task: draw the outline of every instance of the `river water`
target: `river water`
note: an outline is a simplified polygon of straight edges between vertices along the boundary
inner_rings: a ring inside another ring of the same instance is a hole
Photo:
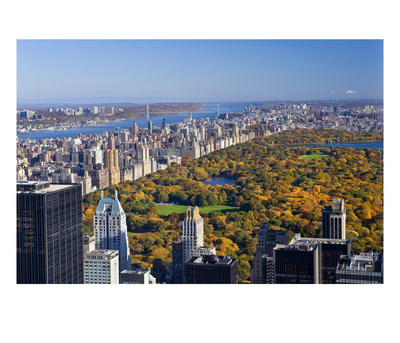
[[[202,181],[203,184],[208,185],[222,185],[220,186],[227,185],[235,185],[236,181],[236,179],[230,179],[222,177],[215,177],[211,178],[211,181]]]
[[[39,139],[60,138],[70,137],[75,138],[78,133],[85,134],[83,133],[96,134],[106,131],[108,132],[113,131],[117,128],[126,129],[133,126],[133,122],[136,121],[138,127],[147,127],[148,123],[147,118],[142,118],[140,119],[133,119],[117,121],[105,125],[81,127],[57,131],[42,131],[32,132],[28,134],[19,134],[17,135],[19,139],[23,139],[27,138],[38,141]],[[152,122],[153,126],[157,126],[162,125],[163,118],[165,118],[167,124],[171,124],[185,121],[183,120],[189,117],[189,112],[183,113],[149,118]],[[217,116],[217,106],[206,105],[203,110],[196,112],[192,112],[192,118],[198,120],[208,118],[213,121]],[[246,107],[240,106],[226,105],[220,105],[219,110],[219,114],[227,113],[240,112]]]

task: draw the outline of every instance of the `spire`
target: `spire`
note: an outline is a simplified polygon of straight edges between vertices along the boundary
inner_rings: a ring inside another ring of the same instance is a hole
[[[118,192],[116,188],[115,193],[115,200],[118,201]]]

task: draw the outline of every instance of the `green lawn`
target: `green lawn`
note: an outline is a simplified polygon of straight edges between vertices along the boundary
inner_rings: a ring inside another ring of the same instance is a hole
[[[321,159],[321,158],[329,156],[330,155],[325,155],[321,153],[319,154],[307,155],[299,156],[299,159],[302,159],[308,161],[313,159],[314,158]]]
[[[185,213],[188,207],[187,205],[168,205],[166,206],[156,206],[156,211],[161,214],[168,215],[175,212],[176,213]],[[224,205],[214,205],[216,206],[211,206],[201,207],[200,209],[200,213],[208,213],[214,211],[220,211],[224,213],[227,212],[231,212],[239,210],[239,207],[236,207]]]

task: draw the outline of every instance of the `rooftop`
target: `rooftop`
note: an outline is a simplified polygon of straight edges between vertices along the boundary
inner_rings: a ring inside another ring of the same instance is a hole
[[[348,239],[339,239],[319,238],[309,238],[305,237],[301,238],[299,234],[295,234],[294,238],[290,241],[289,245],[295,245],[316,244],[334,244],[345,245],[350,244],[350,240]]]
[[[195,257],[193,257],[188,261],[189,263],[204,264],[211,264],[228,265],[232,263],[235,259],[233,259],[229,256],[206,255],[205,255],[201,256]]]
[[[64,189],[75,186],[77,184],[70,184],[66,183],[60,184],[51,183],[48,181],[17,181],[17,192],[26,193],[39,193],[37,194],[56,191]]]

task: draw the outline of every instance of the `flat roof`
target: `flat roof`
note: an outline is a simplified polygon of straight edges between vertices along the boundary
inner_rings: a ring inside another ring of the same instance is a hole
[[[35,193],[42,194],[44,193],[57,191],[73,187],[79,184],[80,183],[63,183],[59,184],[51,183],[48,181],[17,181],[17,193]],[[35,185],[39,186],[38,189],[33,188],[34,184]],[[26,190],[20,188],[23,188],[23,186],[27,186]],[[18,186],[22,186],[22,187],[18,187]]]

